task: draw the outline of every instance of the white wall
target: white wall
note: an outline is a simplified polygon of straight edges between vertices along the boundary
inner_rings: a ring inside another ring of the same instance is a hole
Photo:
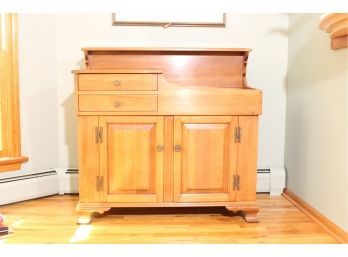
[[[19,69],[20,91],[21,124],[22,144],[22,154],[29,157],[30,161],[23,166],[23,171],[45,171],[58,165],[58,143],[57,134],[58,130],[57,109],[57,79],[56,72],[57,68],[56,55],[56,35],[55,16],[48,14],[43,14],[39,15],[19,15]]]
[[[260,120],[259,167],[284,167],[285,123],[285,87],[287,67],[288,29],[288,15],[282,14],[227,14],[227,28],[179,28],[171,27],[167,29],[160,27],[119,27],[111,26],[111,14],[19,14],[20,54],[20,75],[22,106],[22,129],[23,151],[30,159],[29,164],[24,167],[28,170],[38,170],[48,168],[52,166],[61,167],[77,167],[77,132],[73,93],[74,89],[73,77],[70,70],[80,68],[83,56],[81,48],[89,46],[139,46],[208,47],[248,47],[253,49],[249,57],[247,76],[250,85],[263,90],[263,113]]]
[[[286,141],[285,164],[288,175],[287,188],[294,192],[311,205],[342,228],[348,231],[348,167],[347,163],[348,151],[348,123],[348,48],[336,51],[330,50],[330,40],[329,35],[318,29],[320,14],[291,14],[289,29],[289,52],[287,98]]]

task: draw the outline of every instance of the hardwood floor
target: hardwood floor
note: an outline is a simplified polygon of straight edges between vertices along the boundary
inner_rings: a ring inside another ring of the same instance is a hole
[[[54,196],[12,204],[0,207],[0,212],[6,216],[7,223],[15,231],[7,238],[0,240],[0,243],[299,243],[335,243],[335,240],[288,201],[282,197],[271,197],[266,194],[258,194],[257,200],[261,208],[259,215],[259,223],[246,223],[241,216],[232,216],[223,208],[210,208],[134,209],[113,209],[101,218],[94,218],[92,224],[80,226],[75,224],[77,216],[74,210],[79,196]]]

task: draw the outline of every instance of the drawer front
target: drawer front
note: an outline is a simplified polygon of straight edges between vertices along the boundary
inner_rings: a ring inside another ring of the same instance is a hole
[[[157,111],[157,95],[79,95],[79,111],[100,112],[113,112],[111,111],[120,112],[130,112],[134,111],[138,112],[147,111]]]
[[[118,91],[127,90],[157,90],[157,74],[80,74],[78,80],[79,78],[79,90],[114,90]]]

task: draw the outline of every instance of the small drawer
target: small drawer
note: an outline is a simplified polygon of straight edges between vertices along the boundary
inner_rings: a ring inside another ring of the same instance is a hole
[[[79,90],[114,90],[118,91],[127,90],[157,90],[157,74],[81,74],[78,76],[79,84]]]
[[[81,94],[79,97],[79,111],[100,112],[140,112],[157,111],[157,95],[133,95],[129,94],[119,95],[85,95]]]

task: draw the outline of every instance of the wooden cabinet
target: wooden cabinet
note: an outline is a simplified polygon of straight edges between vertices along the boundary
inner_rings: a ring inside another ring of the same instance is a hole
[[[249,222],[257,222],[256,183],[257,143],[258,116],[261,112],[261,91],[246,87],[245,70],[249,49],[154,49],[86,48],[85,52],[87,69],[75,71],[77,108],[79,119],[79,152],[80,200],[77,209],[79,213],[79,223],[88,223],[92,212],[102,213],[113,207],[169,207],[192,206],[224,206],[232,212],[243,211],[245,219]],[[202,75],[199,66],[206,64],[211,73]],[[230,70],[226,71],[226,65],[230,65]]]

